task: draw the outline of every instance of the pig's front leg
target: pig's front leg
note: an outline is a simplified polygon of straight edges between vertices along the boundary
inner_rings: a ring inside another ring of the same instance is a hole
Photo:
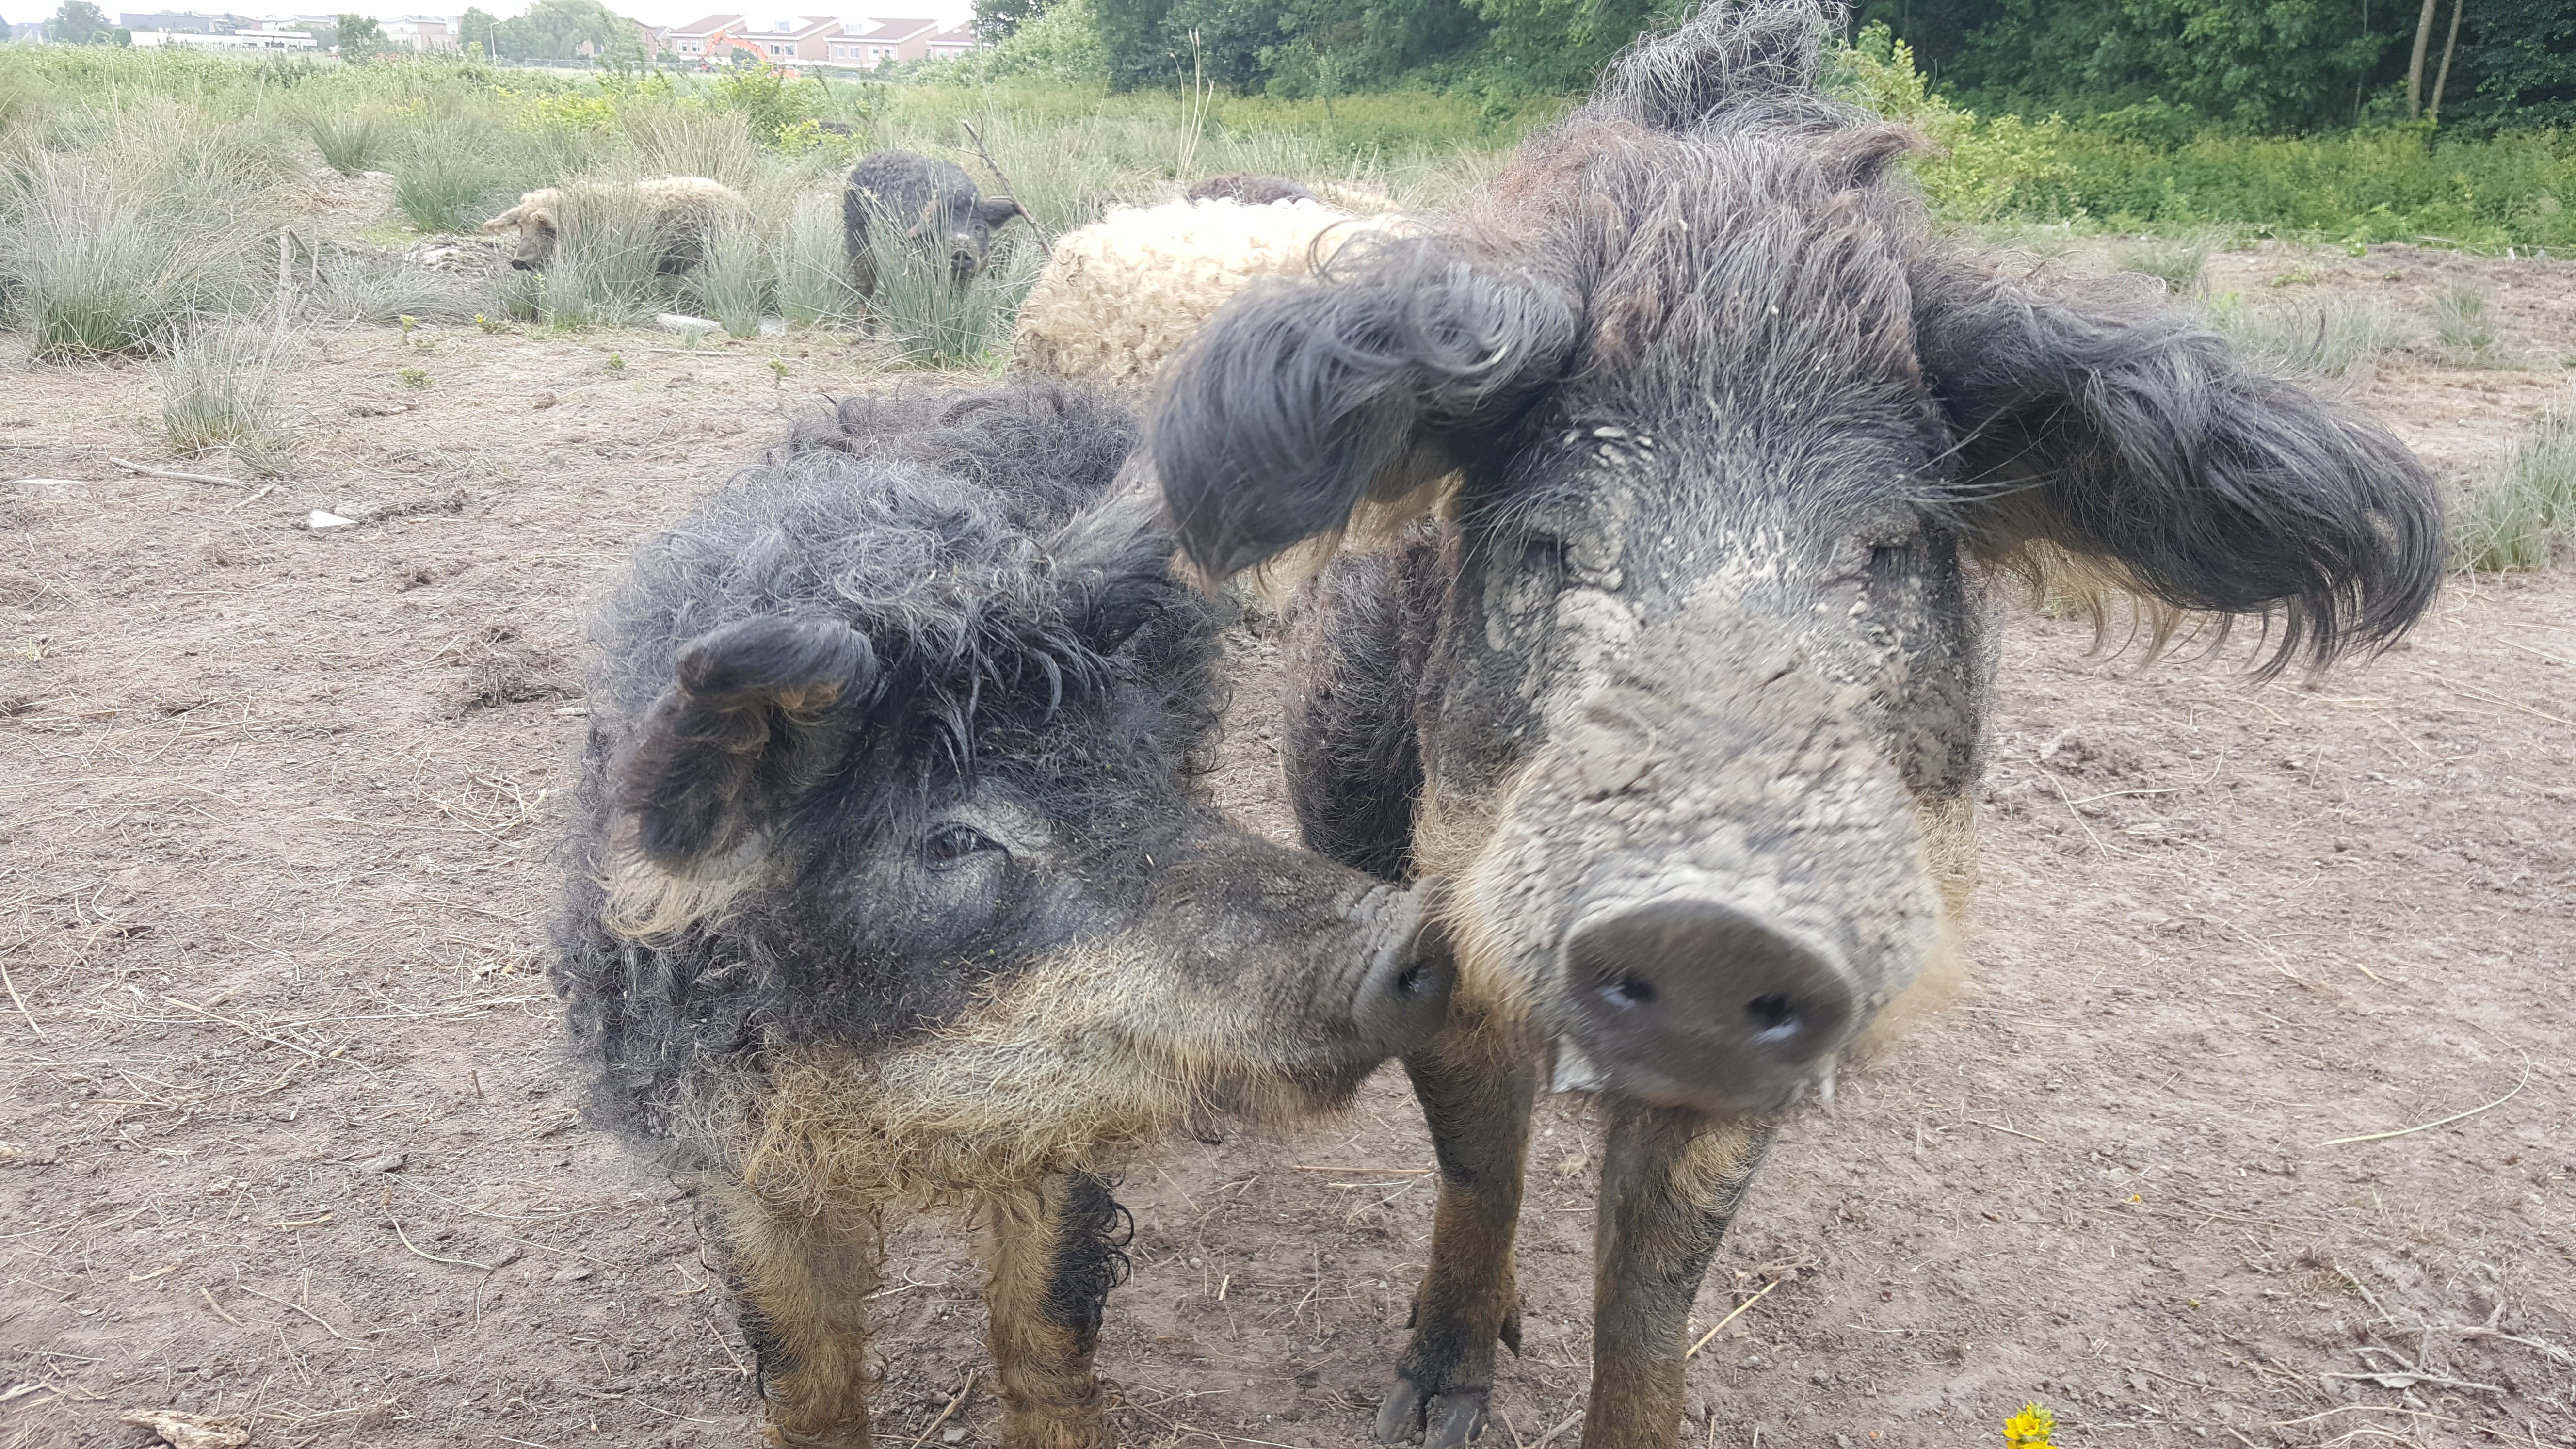
[[[1086,1173],[1051,1175],[1027,1191],[989,1197],[984,1252],[989,1274],[986,1291],[990,1341],[1006,1412],[1001,1432],[1002,1449],[1108,1449],[1116,1435],[1105,1415],[1094,1359],[1107,1293],[1123,1275],[1129,1222],[1104,1180]]]
[[[1684,1407],[1684,1357],[1688,1315],[1707,1268],[1776,1130],[1765,1120],[1712,1118],[1690,1110],[1647,1106],[1614,1099],[1605,1103],[1608,1128],[1596,1231],[1593,1381],[1580,1449],[1672,1449]]]
[[[745,1334],[755,1352],[768,1412],[767,1438],[782,1449],[869,1449],[870,1433],[864,1304],[879,1284],[880,1235],[874,1214],[819,1213],[765,1203],[748,1189],[736,1187],[714,1193],[722,1264],[733,1285]]]
[[[1525,1030],[1462,1012],[1429,1045],[1404,1060],[1430,1127],[1441,1174],[1430,1262],[1413,1302],[1413,1336],[1375,1423],[1380,1443],[1397,1443],[1421,1431],[1426,1449],[1456,1449],[1478,1435],[1486,1416],[1498,1341],[1519,1351],[1519,1318],[1512,1243],[1522,1196],[1525,1157],[1536,1085],[1535,1056]]]

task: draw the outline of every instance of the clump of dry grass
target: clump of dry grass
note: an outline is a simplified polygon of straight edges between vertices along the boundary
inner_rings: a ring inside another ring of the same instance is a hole
[[[2150,236],[2114,245],[2110,260],[2116,269],[2158,278],[2174,296],[2191,296],[2200,292],[2207,260],[2223,238],[2218,232],[2204,231],[2172,236]]]
[[[196,456],[227,450],[254,474],[273,477],[284,472],[293,460],[296,429],[277,385],[295,343],[294,334],[217,321],[191,321],[176,330],[163,345],[155,369],[162,387],[164,433],[173,451]]]
[[[2486,289],[2465,283],[2449,287],[2434,303],[2435,334],[2448,360],[2458,366],[2494,366],[2502,363],[2497,332],[2490,314],[2490,298]]]
[[[2210,307],[2211,323],[2248,355],[2277,369],[2335,378],[2378,355],[2405,346],[2414,334],[2397,312],[2376,299],[2329,297],[2312,306],[2258,307],[2231,295]]]
[[[2576,531],[2576,405],[2563,405],[2546,411],[2534,428],[2497,469],[2473,481],[2455,503],[2451,525],[2454,567],[2470,571],[2530,571],[2548,566],[2560,541]]]

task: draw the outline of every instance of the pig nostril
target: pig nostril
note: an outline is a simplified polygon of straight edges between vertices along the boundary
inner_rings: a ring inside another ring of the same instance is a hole
[[[1657,995],[1654,985],[1642,978],[1631,974],[1597,988],[1599,995],[1612,1006],[1625,1010],[1637,1009],[1652,1005]]]
[[[1803,1027],[1801,1015],[1786,994],[1772,993],[1748,1001],[1745,1010],[1747,1018],[1754,1028],[1754,1040],[1763,1043],[1784,1042],[1796,1036]]]

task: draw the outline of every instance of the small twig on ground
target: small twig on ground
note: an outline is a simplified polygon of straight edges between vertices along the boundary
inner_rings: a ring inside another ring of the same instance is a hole
[[[0,983],[5,983],[10,998],[17,1007],[39,1041],[49,1043],[49,1039],[28,1008],[4,965],[0,965]]]
[[[2477,1382],[2460,1380],[2414,1371],[2392,1372],[2326,1373],[2319,1376],[2325,1379],[2369,1382],[2384,1388],[2399,1390],[2411,1389],[2418,1384],[2431,1384],[2443,1387],[2464,1389],[2499,1395],[2505,1392],[2501,1387]]]
[[[1693,1357],[1724,1328],[1751,1308],[1787,1278],[1783,1277],[1774,1279],[1751,1297],[1731,1311],[1697,1340],[1686,1352],[1685,1359]]]
[[[1971,1123],[2002,1133],[2022,1138],[2045,1145],[2054,1145],[2043,1138],[2024,1132],[1980,1119],[1968,1118]]]
[[[345,1058],[330,1057],[236,1019],[224,1016],[195,1003],[164,994],[161,998],[166,1002],[236,1028],[264,1041],[283,1046],[318,1061],[335,1060],[356,1067],[372,1076],[377,1074],[363,1063]]]
[[[229,507],[227,511],[239,511],[273,492],[277,491],[278,485],[274,483],[267,483]]]
[[[1292,1165],[1291,1170],[1315,1173],[1330,1173],[1339,1175],[1421,1177],[1431,1175],[1434,1169],[1422,1168],[1385,1168],[1353,1167],[1347,1168],[1310,1165]]]
[[[210,1290],[201,1285],[201,1293],[211,1310],[224,1320],[236,1327],[247,1330],[248,1326],[225,1310],[212,1296]]]
[[[233,1286],[238,1290],[278,1305],[298,1314],[322,1327],[335,1338],[353,1343],[357,1342],[308,1309],[284,1299],[267,1294],[244,1284],[237,1283]]]
[[[111,456],[109,462],[137,474],[228,487],[248,487],[248,480],[237,479],[150,467],[119,457]]]
[[[993,173],[1011,199],[1018,201],[1022,195],[991,156],[974,124],[961,118],[959,122],[960,127],[972,143],[976,154]],[[1051,251],[1055,240],[1051,232],[1022,204],[1022,216]]]
[[[2513,1343],[2534,1349],[2553,1361],[2563,1364],[2576,1362],[2576,1356],[2564,1349],[2543,1340],[2503,1333],[2493,1329],[2479,1326],[2467,1326],[2450,1329],[2464,1338],[2494,1340]]]
[[[917,1449],[953,1415],[970,1393],[978,1375],[979,1369],[970,1368],[956,1395],[951,1398],[940,1413],[912,1442],[910,1449]]]
[[[390,1211],[390,1188],[384,1191],[384,1203],[386,1207],[388,1220],[393,1226],[404,1246],[415,1255],[430,1261],[466,1267],[487,1273],[494,1271],[498,1265],[487,1264],[433,1254],[422,1249],[410,1239],[398,1219]]]
[[[2514,1087],[2502,1096],[2479,1106],[2419,1125],[2390,1131],[2339,1138],[2320,1143],[2320,1147],[2391,1139],[2426,1131],[2461,1121],[2501,1106],[2519,1093],[2527,1083],[2531,1072],[2531,1063],[2525,1053],[2521,1075]]]
[[[2382,1318],[2393,1318],[2369,1288],[2356,1277],[2338,1264],[2333,1264],[2334,1271],[2356,1290]]]

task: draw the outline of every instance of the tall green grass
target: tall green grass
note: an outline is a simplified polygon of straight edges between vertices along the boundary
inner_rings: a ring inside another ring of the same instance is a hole
[[[53,358],[146,350],[192,313],[223,313],[258,301],[252,255],[263,238],[252,188],[228,184],[183,163],[151,167],[123,148],[105,148],[95,156],[38,151],[22,157],[0,192],[0,296],[10,325],[27,337],[38,357]]]
[[[314,111],[307,120],[307,129],[316,150],[334,171],[347,177],[382,168],[392,154],[393,128],[382,114],[372,109],[346,110],[333,108]]]

